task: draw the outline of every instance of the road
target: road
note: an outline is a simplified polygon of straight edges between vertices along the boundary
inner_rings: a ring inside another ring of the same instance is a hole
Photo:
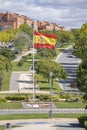
[[[75,82],[76,76],[76,72],[78,64],[82,61],[81,60],[77,58],[72,54],[73,50],[73,47],[71,47],[67,49],[62,52],[58,57],[56,61],[60,63],[61,63],[65,70],[67,70],[68,74],[68,78],[65,82],[64,80],[59,81],[61,88],[65,91],[72,91],[76,92],[80,91],[76,88]],[[10,90],[19,90],[17,89],[23,90],[21,89],[25,90],[23,89],[31,90],[33,86],[34,85],[30,82],[29,81],[31,77],[31,75],[29,79],[29,71],[28,73],[26,72],[27,73],[23,72],[13,72],[12,75],[10,85]],[[15,60],[20,60],[20,57],[17,59]],[[29,53],[31,52],[29,52],[24,55],[27,55]],[[24,74],[25,77],[23,77]],[[22,77],[22,80],[21,78]]]
[[[62,80],[61,79],[60,84],[63,90],[68,91],[74,91],[75,92],[79,90],[77,89],[75,84],[76,74],[77,67],[81,62],[81,60],[80,59],[75,57],[72,53],[73,51],[73,47],[71,47],[67,49],[63,51],[64,52],[60,54],[57,59],[57,62],[61,63],[65,70],[67,70],[68,74],[68,79],[66,81]]]

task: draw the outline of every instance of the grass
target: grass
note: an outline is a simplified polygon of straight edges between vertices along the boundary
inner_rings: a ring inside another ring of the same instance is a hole
[[[32,114],[10,114],[4,115],[0,115],[0,120],[8,120],[21,119],[46,119],[50,118],[49,115],[50,114],[34,114],[30,113]],[[84,115],[85,114],[55,114],[54,113],[53,118],[77,118]]]
[[[31,64],[29,62],[26,62],[21,67],[17,65],[18,64],[18,62],[12,62],[12,65],[13,67],[12,67],[12,70],[9,71],[6,71],[4,70],[3,74],[4,73],[4,79],[2,84],[2,91],[4,91],[4,90],[9,90],[9,85],[10,85],[10,78],[11,78],[12,71],[28,71]],[[57,48],[57,56],[62,51],[64,50],[64,48],[65,48],[73,44],[64,45],[63,47],[60,48],[63,48],[63,49],[59,49],[59,48]],[[41,87],[41,90],[43,88],[43,90],[47,90],[47,87],[49,88],[49,86],[47,84],[44,84],[44,85],[40,84]],[[57,90],[59,91],[60,90],[59,87],[57,87]],[[47,86],[47,87],[44,88],[44,85]],[[56,83],[55,83],[55,86],[56,86]],[[57,86],[58,86],[58,83]],[[55,87],[56,88],[56,87]]]
[[[85,108],[85,103],[77,102],[55,102],[56,107],[59,108]]]
[[[11,70],[7,71],[5,70],[3,71],[4,75],[3,82],[1,87],[2,89],[2,91],[7,90],[9,90],[10,79],[12,72]]]
[[[81,108],[85,108],[86,103],[85,105],[85,103],[77,102],[54,102],[54,103],[57,109],[58,107],[59,109],[62,108],[60,109],[67,108],[76,108],[74,109],[78,108],[76,109]],[[21,101],[16,102],[18,101],[15,102],[14,100],[14,102],[10,102],[0,103],[0,109],[23,109],[23,105],[22,107]],[[47,102],[46,100],[45,102]]]
[[[72,45],[74,45],[74,43],[67,43],[69,44],[65,44],[62,46],[58,48],[61,49],[59,48],[64,49],[70,47]]]
[[[4,130],[4,126],[0,126],[0,130]]]
[[[38,87],[39,85],[40,90],[47,91],[51,90],[50,89],[50,83],[45,81],[41,81],[43,82],[39,82]],[[54,79],[53,84],[53,89],[51,89],[55,92],[61,92],[62,91],[58,83],[58,81],[57,83]]]
[[[4,75],[4,79],[2,85],[2,91],[7,90],[9,90],[10,80],[12,72],[13,71],[29,71],[30,63],[26,62],[21,66],[21,67],[17,65],[19,63],[17,62],[12,62],[12,67],[13,65],[12,70],[7,71],[5,70],[3,71]]]
[[[0,103],[0,109],[22,109],[23,108],[21,103],[19,102],[6,102],[4,103]]]
[[[21,67],[19,65],[18,67],[18,62],[13,62],[12,64],[13,68],[12,66],[12,71],[29,71],[30,65],[30,63],[29,62],[25,62]]]

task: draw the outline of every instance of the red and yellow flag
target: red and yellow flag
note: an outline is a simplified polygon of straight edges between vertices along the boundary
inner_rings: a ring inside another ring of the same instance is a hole
[[[38,32],[34,32],[34,48],[37,48],[35,49],[40,48],[44,48],[55,49],[55,46],[57,38],[56,35],[52,34],[45,34]]]

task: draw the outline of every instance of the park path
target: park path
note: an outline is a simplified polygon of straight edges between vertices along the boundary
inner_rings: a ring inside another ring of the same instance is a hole
[[[39,130],[37,129],[45,130],[43,129],[48,130],[84,130],[84,129],[80,127],[78,120],[75,118],[55,118],[57,119],[53,118],[55,119],[28,119],[14,120],[4,120],[0,121],[0,125],[4,125],[9,122],[10,123],[12,124],[10,125],[19,125],[23,127],[19,127],[11,128],[14,130],[19,130],[19,129],[23,130],[27,129],[25,130]]]

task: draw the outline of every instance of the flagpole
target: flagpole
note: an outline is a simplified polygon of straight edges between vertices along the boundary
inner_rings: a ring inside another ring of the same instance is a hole
[[[34,72],[34,20],[32,24],[33,32],[33,54],[32,61],[33,73],[33,77],[32,75],[33,81],[33,102],[35,99],[35,85],[34,74],[35,70]]]

